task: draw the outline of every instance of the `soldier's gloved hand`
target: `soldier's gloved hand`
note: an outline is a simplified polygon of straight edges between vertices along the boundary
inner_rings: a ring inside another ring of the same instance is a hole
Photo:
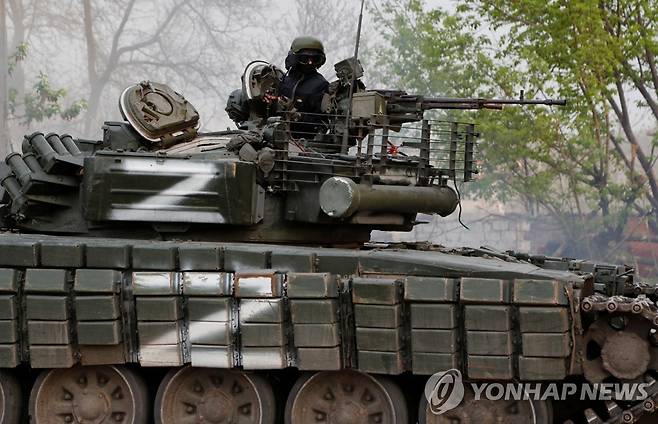
[[[277,103],[279,100],[279,96],[274,95],[267,93],[266,92],[263,96],[263,100],[264,102],[269,104],[273,103]]]

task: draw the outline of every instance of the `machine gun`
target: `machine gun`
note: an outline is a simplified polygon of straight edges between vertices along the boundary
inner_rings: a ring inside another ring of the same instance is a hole
[[[358,119],[387,116],[390,124],[418,121],[422,119],[424,111],[436,109],[455,110],[466,110],[489,109],[500,110],[506,105],[535,105],[562,106],[566,105],[566,100],[540,99],[525,99],[522,91],[519,99],[456,98],[450,97],[428,97],[420,95],[410,95],[403,91],[389,90],[369,90],[355,93],[353,97],[352,114],[352,119]]]

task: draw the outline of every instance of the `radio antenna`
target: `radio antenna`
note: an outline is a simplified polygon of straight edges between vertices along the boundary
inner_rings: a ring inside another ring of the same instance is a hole
[[[358,22],[356,40],[353,61],[352,65],[353,69],[351,81],[350,81],[348,106],[346,115],[345,124],[341,149],[341,154],[347,154],[348,148],[349,129],[352,109],[352,103],[354,88],[356,81],[356,70],[358,66],[358,57],[360,42],[365,0],[361,0],[360,12]]]

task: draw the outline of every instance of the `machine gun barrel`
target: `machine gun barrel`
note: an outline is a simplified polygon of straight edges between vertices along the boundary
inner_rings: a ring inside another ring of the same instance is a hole
[[[387,104],[387,112],[392,114],[409,113],[418,113],[426,110],[435,109],[502,109],[504,105],[535,105],[562,106],[566,105],[566,100],[562,99],[497,99],[475,98],[430,97],[418,95],[413,95],[403,94],[399,92],[384,92],[379,92],[386,98]]]

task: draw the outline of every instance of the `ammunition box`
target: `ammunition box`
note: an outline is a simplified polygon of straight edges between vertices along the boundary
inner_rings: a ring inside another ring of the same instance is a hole
[[[245,323],[240,326],[241,336],[241,342],[243,346],[263,347],[276,346],[283,346],[285,343],[283,328],[282,324],[253,323]]]
[[[232,274],[215,272],[185,272],[182,277],[183,283],[183,293],[188,296],[230,296],[232,293]]]
[[[80,269],[76,271],[74,289],[78,293],[100,293],[113,294],[119,292],[122,280],[122,276],[121,272],[113,270],[104,270]]]
[[[139,270],[175,270],[176,266],[176,248],[167,246],[134,246],[132,250],[132,264],[134,269]]]
[[[378,305],[356,304],[354,306],[355,312],[355,322],[358,327],[389,328],[396,328],[401,326],[403,318],[401,305]]]
[[[72,346],[68,345],[64,345],[60,346],[30,346],[30,364],[32,368],[71,368],[75,363]]]
[[[475,331],[468,331],[466,336],[469,355],[511,355],[513,351],[512,340],[511,333],[505,332]]]
[[[188,299],[188,314],[190,320],[199,321],[213,321],[224,322],[230,320],[230,315],[232,299],[230,298],[204,297],[194,297]]]
[[[401,352],[385,352],[360,350],[358,353],[358,369],[364,372],[382,374],[397,375],[403,373],[405,370],[405,366],[402,354]]]
[[[359,350],[374,351],[384,351],[391,352],[401,350],[403,346],[402,336],[402,332],[401,328],[392,329],[372,328],[357,328],[357,347]]]
[[[139,360],[141,365],[145,367],[174,367],[183,365],[183,356],[181,346],[180,344],[165,344],[163,345],[141,345],[139,353]]]
[[[568,301],[565,287],[565,283],[559,281],[543,280],[533,280],[519,279],[514,281],[514,302],[517,304],[552,305],[567,305]]]
[[[427,329],[451,329],[457,327],[457,308],[455,305],[445,304],[413,304],[410,306],[411,312],[411,324],[412,328]]]
[[[181,297],[173,297],[136,297],[136,303],[137,319],[140,321],[176,321],[182,318],[181,301]]]
[[[356,304],[369,304],[392,305],[400,303],[402,296],[402,286],[401,281],[389,279],[367,278],[352,278],[353,292],[353,302]]]
[[[64,321],[69,319],[68,300],[66,296],[50,296],[28,295],[26,298],[27,318],[30,320],[43,320]]]
[[[10,320],[2,320],[0,323],[0,344],[12,344],[18,341],[18,335],[16,321]]]
[[[519,312],[520,330],[525,333],[563,333],[568,331],[571,327],[569,313],[566,308],[536,307],[520,307]]]
[[[521,380],[531,381],[546,380],[562,380],[568,375],[567,361],[562,358],[529,358],[522,356],[519,359],[519,376]]]
[[[191,343],[201,345],[230,345],[232,337],[230,330],[230,322],[197,321],[189,321],[189,336]]]
[[[265,369],[282,369],[286,367],[287,363],[285,349],[281,347],[246,347],[242,349],[242,358],[243,368],[252,370]]]
[[[450,278],[413,277],[412,277],[407,277],[405,280],[404,294],[405,292],[405,300],[416,302],[454,302],[456,299],[457,280]]]
[[[138,332],[140,345],[162,345],[177,344],[181,342],[181,325],[179,321],[172,321],[170,322],[138,322]]]
[[[16,302],[16,295],[0,295],[0,321],[5,319],[9,320],[13,319],[17,317]]]
[[[512,358],[508,356],[479,356],[469,355],[467,359],[468,367],[468,378],[476,380],[510,380],[514,377],[512,365]]]
[[[80,321],[90,321],[113,320],[120,317],[121,313],[118,296],[113,295],[105,296],[77,296],[75,300],[76,308],[76,318]],[[138,305],[137,309],[138,313],[140,309]],[[139,299],[137,303],[139,306]]]
[[[40,292],[47,293],[66,293],[68,290],[68,271],[57,269],[29,269],[26,271],[25,288],[26,292],[31,293],[36,293]]]
[[[17,270],[11,269],[0,269],[0,292],[4,292],[15,293],[18,288],[18,282],[19,274]]]
[[[0,368],[13,368],[17,367],[19,363],[18,350],[18,344],[0,344]]]
[[[85,249],[85,245],[76,245],[49,243],[43,242],[41,246],[41,265],[45,267],[68,268],[79,268],[84,266]]]
[[[293,323],[304,324],[318,324],[338,322],[339,318],[338,311],[338,303],[334,300],[291,300],[290,304],[292,319]]]
[[[68,345],[70,342],[70,326],[69,321],[28,321],[28,337],[30,345]]]
[[[322,250],[317,252],[316,258],[318,264],[317,268],[318,272],[330,272],[336,275],[344,275],[355,274],[358,268],[359,262],[358,258],[353,254],[349,254],[333,252],[329,250]]]
[[[329,347],[338,346],[340,342],[339,328],[338,324],[294,324],[294,342],[297,347]]]
[[[9,241],[5,242],[0,239],[0,251],[3,253],[0,256],[0,266],[34,267],[38,266],[39,250],[39,243],[19,243],[15,241]]]
[[[267,268],[267,263],[268,251],[259,249],[252,247],[246,247],[242,248],[234,246],[226,246],[224,254],[224,268],[226,271],[239,272],[243,271],[264,270]]]
[[[335,347],[327,348],[298,348],[297,352],[298,368],[301,370],[310,370],[314,371],[319,370],[339,370],[342,368],[341,349],[339,345]]]
[[[510,281],[505,280],[478,278],[461,278],[460,295],[461,301],[465,303],[510,303],[511,297],[511,290],[512,286]]]
[[[240,314],[239,316],[240,322],[278,323],[283,321],[283,312],[281,299],[242,299],[240,302]]]
[[[459,332],[456,330],[439,330],[417,329],[412,329],[412,352],[441,353],[452,353],[458,351],[460,342],[459,337]]]
[[[110,364],[122,364],[126,362],[125,355],[125,346],[121,343],[114,345],[79,345],[80,360],[80,364],[86,366]]]
[[[271,298],[280,297],[282,293],[283,274],[272,273],[265,274],[236,274],[235,279],[235,296],[242,298]]]
[[[128,269],[131,265],[130,248],[124,245],[117,246],[95,245],[88,244],[86,250],[87,256],[86,254],[87,267],[95,268]]]
[[[502,331],[507,331],[511,329],[512,315],[511,307],[507,306],[496,306],[474,305],[465,306],[465,328],[469,330]]]
[[[133,291],[136,296],[172,295],[178,294],[179,284],[176,274],[171,272],[135,272],[132,274],[133,286]]]
[[[122,342],[121,323],[118,319],[113,321],[101,321],[79,322],[77,324],[78,338],[78,343],[84,345],[116,345]]]
[[[523,355],[527,357],[552,357],[563,358],[569,356],[571,352],[571,342],[569,333],[548,333],[525,333],[522,335],[523,351]]]
[[[178,249],[179,254],[180,270],[184,271],[193,270],[213,271],[221,269],[221,255],[222,251],[219,247],[193,246],[180,246]]]
[[[414,374],[423,375],[431,375],[441,371],[446,371],[446,370],[459,368],[459,358],[457,354],[436,353],[414,352],[412,358],[412,366]]]
[[[280,272],[291,272],[308,273],[313,272],[315,265],[315,258],[313,254],[305,253],[282,253],[272,252],[271,263],[272,270],[273,269]]]
[[[228,369],[233,367],[233,355],[230,347],[224,346],[192,345],[191,350],[191,364],[193,367],[216,368]]]
[[[288,275],[288,289],[287,291],[289,298],[334,298],[338,297],[338,291],[337,276],[326,273],[296,273]]]

